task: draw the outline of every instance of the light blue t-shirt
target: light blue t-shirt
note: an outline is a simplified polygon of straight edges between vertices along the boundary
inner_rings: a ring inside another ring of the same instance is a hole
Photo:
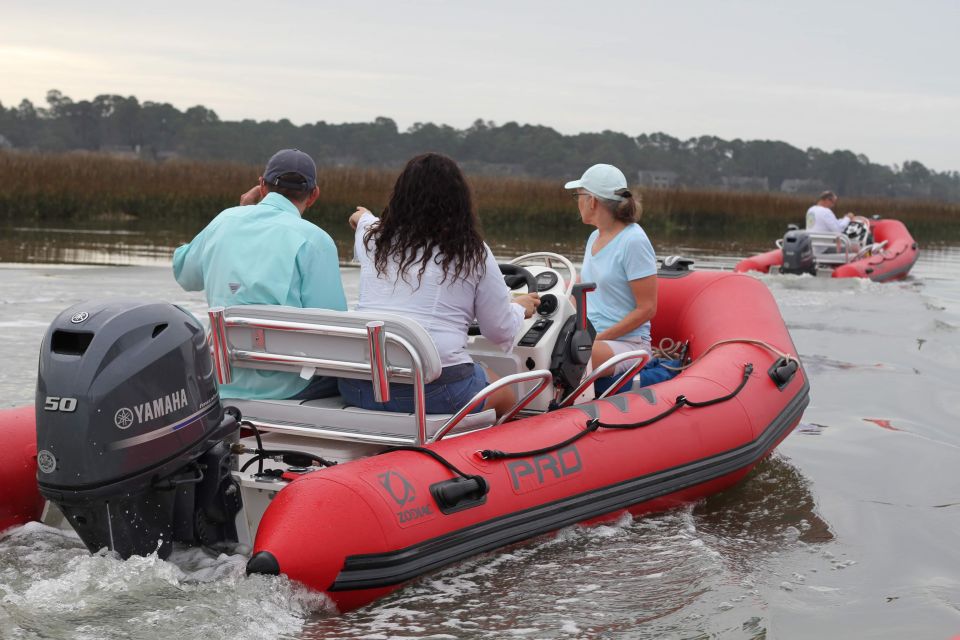
[[[312,223],[302,218],[299,211],[288,199],[277,193],[269,193],[259,204],[230,208],[219,214],[191,242],[176,249],[173,258],[174,278],[187,291],[204,290],[210,307],[252,304],[268,304],[307,308],[346,310],[346,300],[341,280],[336,246],[328,234]],[[309,381],[293,373],[233,368],[233,383],[219,387],[223,398],[288,398],[305,389]]]
[[[595,255],[591,255],[593,246],[599,235],[599,230],[595,230],[587,241],[581,274],[581,282],[594,282],[598,288],[587,295],[587,314],[598,333],[611,327],[636,308],[636,301],[628,282],[657,274],[657,268],[655,252],[646,234],[638,224],[633,223],[626,227]],[[650,321],[622,336],[624,340],[650,340]]]

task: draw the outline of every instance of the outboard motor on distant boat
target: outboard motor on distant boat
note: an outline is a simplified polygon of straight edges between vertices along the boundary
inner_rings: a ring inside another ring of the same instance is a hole
[[[792,229],[787,231],[783,239],[782,248],[783,259],[781,273],[798,274],[808,273],[816,275],[816,268],[812,241],[806,231]]]
[[[230,445],[239,430],[235,418],[222,410],[204,329],[191,314],[172,304],[125,299],[76,304],[59,315],[50,326],[42,342],[36,400],[38,481],[41,494],[61,510],[91,552],[107,546],[124,558],[156,552],[167,558],[174,541],[208,545],[236,540],[234,518],[240,507],[240,492],[230,474]]]

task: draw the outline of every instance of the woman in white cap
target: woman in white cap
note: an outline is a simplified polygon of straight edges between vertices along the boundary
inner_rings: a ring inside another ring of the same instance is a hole
[[[581,218],[584,223],[596,227],[587,241],[581,273],[581,281],[596,283],[597,289],[588,296],[587,315],[597,332],[592,354],[592,363],[595,368],[614,355],[637,349],[651,350],[650,322],[656,311],[657,287],[657,268],[655,252],[645,232],[637,223],[640,212],[636,201],[628,189],[625,175],[613,165],[596,164],[585,171],[581,179],[566,183],[565,188],[574,192]],[[617,374],[625,371],[633,362],[627,361],[617,367]]]

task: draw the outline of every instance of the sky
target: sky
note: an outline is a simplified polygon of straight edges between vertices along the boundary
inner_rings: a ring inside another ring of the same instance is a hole
[[[168,102],[182,110],[201,103],[224,119],[363,122],[382,116],[394,119],[402,130],[419,121],[465,128],[477,119],[546,125],[566,134],[612,130],[634,135],[661,131],[681,139],[710,134],[725,138],[782,140],[800,148],[848,149],[887,166],[915,159],[938,171],[960,170],[960,0],[868,1],[691,0],[565,1],[484,0],[465,2],[435,0],[268,2],[77,2],[41,1],[5,3],[0,21],[0,102],[10,108],[26,98],[41,106],[48,89],[57,89],[77,101],[103,94],[134,95],[142,101]]]

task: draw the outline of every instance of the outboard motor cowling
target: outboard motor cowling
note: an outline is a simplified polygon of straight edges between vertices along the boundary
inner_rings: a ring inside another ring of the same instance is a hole
[[[808,273],[816,275],[816,268],[812,240],[806,231],[798,230],[789,230],[783,238],[782,251],[783,261],[781,269],[781,273],[798,274]]]
[[[206,543],[236,539],[233,517],[239,509],[239,494],[230,475],[228,441],[238,433],[237,421],[222,410],[204,329],[191,314],[172,304],[125,299],[76,304],[59,315],[48,329],[41,347],[36,403],[37,420],[38,482],[42,496],[57,505],[91,551],[106,547],[125,557],[156,552],[166,558],[174,540]]]

